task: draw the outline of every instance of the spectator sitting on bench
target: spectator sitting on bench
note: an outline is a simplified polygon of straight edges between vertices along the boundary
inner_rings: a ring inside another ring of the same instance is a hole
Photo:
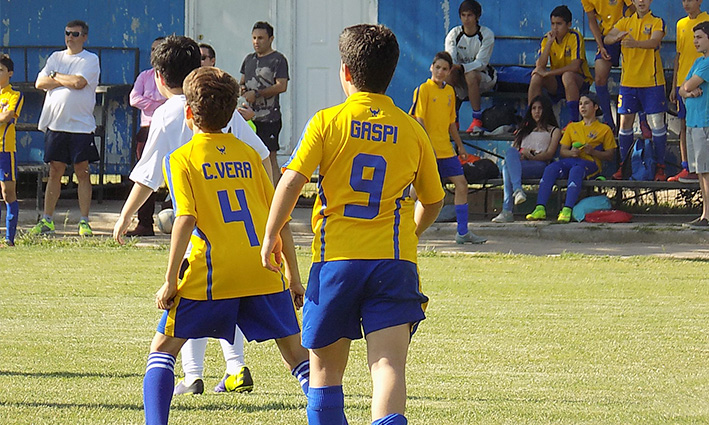
[[[514,222],[513,207],[526,201],[526,195],[522,188],[522,178],[541,178],[545,168],[556,154],[562,134],[553,111],[551,101],[545,95],[539,95],[533,99],[515,135],[513,146],[507,150],[502,168],[504,195],[503,208],[500,214],[491,220],[497,223]]]
[[[546,220],[546,206],[556,180],[560,178],[568,178],[566,200],[563,208],[559,213],[557,221],[561,223],[568,223],[571,219],[572,210],[578,199],[584,178],[594,176],[599,173],[602,161],[609,161],[615,158],[616,142],[610,127],[598,121],[597,116],[602,113],[594,96],[590,94],[580,96],[579,105],[579,112],[583,121],[569,123],[560,142],[561,148],[560,152],[561,160],[553,162],[546,167],[540,182],[536,209],[526,216],[526,220]]]
[[[583,37],[577,30],[571,28],[572,14],[567,6],[561,5],[553,9],[550,16],[551,24],[551,29],[541,41],[540,55],[536,62],[536,66],[532,73],[528,91],[528,99],[532,99],[541,94],[543,89],[549,93],[554,103],[564,98],[572,121],[579,121],[579,96],[587,91],[593,81],[587,62]],[[549,62],[550,68],[546,69]]]
[[[479,21],[482,11],[480,4],[474,0],[464,0],[459,7],[459,14],[462,24],[450,30],[445,39],[445,49],[451,56],[454,63],[446,80],[455,90],[456,96],[456,113],[462,101],[468,99],[472,109],[472,121],[467,131],[468,133],[483,132],[481,104],[481,93],[493,89],[497,81],[496,71],[489,63],[492,54],[494,43],[494,34],[489,28],[479,25]]]

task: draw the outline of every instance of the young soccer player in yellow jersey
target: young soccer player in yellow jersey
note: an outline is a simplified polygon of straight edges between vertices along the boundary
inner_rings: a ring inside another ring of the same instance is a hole
[[[542,89],[546,90],[555,103],[565,98],[571,121],[578,121],[578,104],[579,96],[587,91],[593,81],[587,62],[583,36],[576,30],[571,28],[572,14],[566,5],[561,5],[553,9],[550,15],[551,29],[542,40],[539,57],[536,62],[529,85],[528,96],[529,101],[542,93]],[[546,69],[549,62],[550,68]]]
[[[467,155],[455,123],[456,114],[455,109],[455,91],[451,86],[446,84],[446,79],[451,71],[452,57],[448,52],[443,51],[437,53],[430,68],[432,77],[415,89],[414,94],[413,104],[409,113],[426,129],[436,154],[439,174],[442,179],[449,179],[455,186],[454,200],[457,226],[456,243],[461,244],[468,242],[476,244],[486,242],[485,238],[476,235],[468,230],[468,187],[459,158],[464,161]],[[450,142],[451,137],[454,141],[459,153],[457,157]]]
[[[612,129],[616,128],[612,113],[609,94],[607,85],[610,72],[612,66],[618,67],[620,63],[620,43],[605,45],[603,41],[604,36],[610,31],[619,19],[634,12],[634,7],[631,0],[580,0],[588,18],[588,25],[593,35],[598,47],[597,53],[595,57],[595,87],[600,107],[603,113],[604,120]]]
[[[633,0],[636,12],[629,17],[622,18],[604,38],[605,44],[621,43],[622,63],[621,83],[618,100],[618,112],[621,116],[618,140],[620,145],[621,160],[625,159],[633,143],[633,125],[636,112],[645,112],[651,129],[656,165],[655,180],[666,180],[665,171],[665,148],[667,136],[667,130],[664,119],[667,106],[665,94],[665,78],[659,48],[666,31],[665,24],[662,19],[652,14],[649,7],[653,0]],[[614,179],[622,179],[622,166],[613,176]]]
[[[670,93],[669,101],[677,104],[680,121],[680,145],[682,169],[678,174],[668,178],[667,181],[697,182],[697,174],[688,172],[688,164],[686,134],[686,111],[684,99],[678,95],[679,89],[687,77],[689,70],[696,59],[702,56],[695,47],[693,42],[694,34],[693,28],[701,22],[709,21],[709,14],[701,10],[702,0],[682,0],[682,5],[688,16],[679,19],[676,25],[676,54],[674,62],[673,83],[673,89]]]
[[[344,103],[317,112],[308,123],[276,189],[261,253],[263,265],[277,271],[270,254],[279,250],[278,235],[294,206],[302,188],[319,166],[318,196],[313,211],[313,257],[303,313],[303,345],[310,349],[311,370],[307,412],[309,425],[346,425],[342,380],[352,340],[366,335],[368,361],[373,384],[372,425],[401,425],[407,423],[404,413],[406,402],[405,366],[409,342],[416,324],[425,318],[421,304],[428,299],[420,292],[416,262],[418,237],[437,217],[444,196],[436,166],[435,155],[425,131],[414,119],[396,107],[384,93],[394,73],[399,53],[396,37],[389,29],[380,25],[363,24],[345,28],[339,39],[341,59],[340,80],[347,99]],[[412,184],[420,202],[415,205],[408,193]]]
[[[151,345],[144,382],[145,419],[147,424],[166,424],[173,390],[175,358],[188,338],[208,337],[221,338],[233,342],[236,324],[248,339],[260,341],[275,339],[285,362],[293,370],[308,360],[308,353],[300,344],[300,331],[293,304],[302,305],[303,288],[300,283],[290,229],[284,226],[281,234],[286,261],[286,277],[279,268],[275,274],[260,267],[260,248],[273,189],[269,178],[256,151],[231,134],[220,132],[232,116],[237,102],[238,84],[234,78],[217,68],[203,67],[190,72],[183,85],[186,98],[185,115],[187,125],[195,133],[191,140],[164,158],[164,173],[170,189],[176,216],[172,231],[171,244],[165,282],[156,294],[156,307],[165,310]],[[192,242],[188,267],[178,283],[178,273],[187,245]],[[307,377],[303,377],[303,390],[307,395]]]
[[[24,100],[23,95],[11,87],[10,80],[14,70],[14,63],[8,55],[1,55],[0,60],[0,132],[2,136],[0,143],[0,186],[6,207],[6,226],[5,245],[14,247],[14,243],[19,213],[19,206],[16,194],[16,176],[17,178],[15,123],[20,113]]]

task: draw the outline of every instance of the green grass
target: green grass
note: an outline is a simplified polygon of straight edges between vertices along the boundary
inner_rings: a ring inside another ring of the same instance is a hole
[[[428,252],[419,259],[424,290],[431,299],[427,315],[411,345],[408,372],[409,395],[407,415],[412,424],[697,424],[709,422],[709,262],[648,258],[618,258],[571,255],[540,257],[502,255],[450,256]],[[149,344],[160,314],[153,306],[153,295],[161,283],[167,255],[164,248],[115,247],[108,243],[61,242],[28,244],[0,251],[0,422],[4,424],[136,424],[142,422],[142,379]],[[209,344],[205,377],[208,394],[173,398],[171,424],[305,424],[305,399],[294,380],[283,367],[274,343],[248,343],[245,355],[257,385],[253,394],[212,395],[211,388],[220,380],[224,364],[217,341]],[[356,341],[345,378],[346,410],[350,424],[369,424],[370,385],[363,341]],[[298,250],[304,277],[308,264],[307,250]]]

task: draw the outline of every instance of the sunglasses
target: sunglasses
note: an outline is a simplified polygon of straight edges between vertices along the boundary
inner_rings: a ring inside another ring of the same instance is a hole
[[[82,35],[83,34],[79,31],[65,31],[65,35],[68,36],[78,37]]]

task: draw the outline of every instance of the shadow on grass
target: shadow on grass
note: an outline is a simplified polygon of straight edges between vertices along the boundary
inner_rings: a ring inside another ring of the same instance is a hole
[[[240,412],[253,413],[267,411],[291,411],[305,408],[305,403],[300,404],[294,403],[272,402],[257,404],[234,403],[233,399],[222,398],[222,402],[215,402],[206,404],[192,405],[176,405],[173,403],[170,409],[172,411],[222,411],[227,412],[237,410]],[[6,407],[29,408],[75,409],[99,410],[136,411],[143,411],[143,404],[113,403],[69,403],[47,402],[5,402],[1,404]]]
[[[0,370],[0,376],[19,376],[26,377],[49,378],[89,378],[93,377],[102,378],[142,378],[145,374],[129,373],[109,373],[103,372],[99,373],[93,372],[72,372],[66,371],[44,372],[26,372],[8,371]]]

